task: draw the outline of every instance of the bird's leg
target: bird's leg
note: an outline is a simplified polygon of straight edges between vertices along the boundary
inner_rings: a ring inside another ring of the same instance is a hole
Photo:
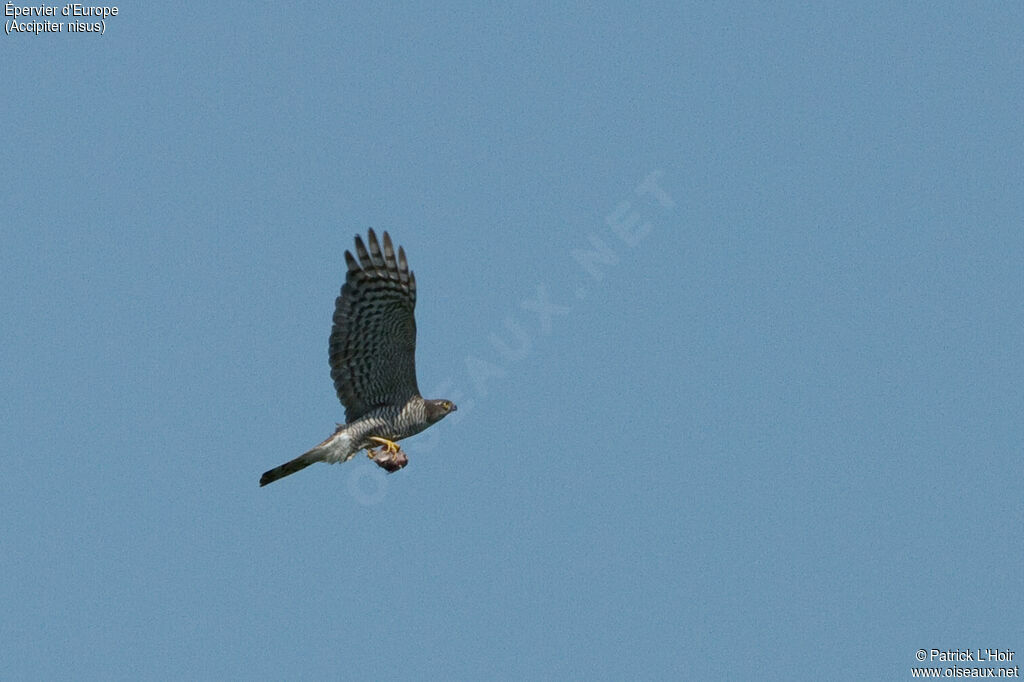
[[[384,438],[373,436],[368,436],[368,439],[379,443],[385,446],[389,454],[396,454],[399,450],[399,446],[394,442],[390,440]],[[372,453],[370,456],[372,457]]]

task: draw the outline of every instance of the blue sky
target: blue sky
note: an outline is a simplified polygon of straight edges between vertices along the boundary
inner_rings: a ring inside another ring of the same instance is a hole
[[[1023,656],[1024,166],[1022,11],[1020,4],[728,5],[375,7],[334,4],[166,3],[121,7],[102,34],[3,35],[3,162],[0,166],[2,439],[8,468],[0,481],[0,660],[7,678],[897,679],[909,676],[918,648],[1008,648]],[[327,338],[347,247],[371,226],[405,246],[418,281],[419,384],[428,396],[455,399],[460,412],[405,444],[410,466],[388,477],[362,457],[340,466],[318,465],[261,490],[259,474],[320,442],[343,416],[328,375]]]

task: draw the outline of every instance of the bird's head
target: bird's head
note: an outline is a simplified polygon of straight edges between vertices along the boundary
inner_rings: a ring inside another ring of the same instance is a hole
[[[430,425],[439,421],[450,413],[457,410],[457,406],[449,400],[445,399],[433,399],[425,401],[426,413],[426,419]]]

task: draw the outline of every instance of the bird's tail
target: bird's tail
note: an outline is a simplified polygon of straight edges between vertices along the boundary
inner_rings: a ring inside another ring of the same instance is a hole
[[[349,435],[344,431],[344,425],[340,425],[335,433],[322,443],[296,458],[265,472],[261,477],[260,482],[261,487],[299,471],[316,462],[325,461],[332,463],[349,459],[355,451],[351,451]]]
[[[290,461],[263,473],[260,480],[260,487],[264,486],[286,476],[297,472],[318,461],[322,461],[322,457],[316,457],[318,448],[314,449]]]

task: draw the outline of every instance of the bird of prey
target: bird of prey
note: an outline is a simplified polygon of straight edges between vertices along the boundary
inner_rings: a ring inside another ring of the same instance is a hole
[[[338,397],[345,408],[345,420],[328,439],[302,455],[263,474],[259,482],[262,487],[317,462],[335,463],[348,460],[364,448],[373,459],[372,448],[383,444],[380,466],[393,470],[383,462],[394,462],[397,455],[402,467],[406,460],[395,442],[421,432],[457,409],[454,403],[445,399],[425,399],[420,395],[415,374],[415,320],[416,284],[414,274],[409,270],[404,250],[399,246],[397,258],[389,235],[384,231],[382,245],[371,228],[365,245],[360,236],[355,237],[355,257],[348,251],[344,252],[347,268],[346,280],[336,301],[329,347],[331,374]]]

